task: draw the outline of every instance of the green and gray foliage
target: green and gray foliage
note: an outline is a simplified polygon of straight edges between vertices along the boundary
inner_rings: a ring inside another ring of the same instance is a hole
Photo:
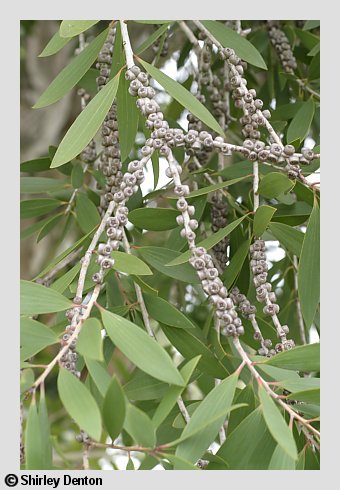
[[[21,192],[22,243],[45,244],[45,264],[21,282],[21,398],[22,416],[21,463],[23,469],[99,469],[104,457],[113,469],[152,470],[157,464],[168,470],[319,470],[320,364],[319,360],[320,238],[319,147],[320,85],[319,21],[300,21],[94,21],[64,20],[40,55],[53,65],[53,56],[72,45],[74,55],[36,101],[34,111],[47,110],[71,92],[80,113],[65,125],[58,147],[47,141],[45,154],[22,163]],[[117,466],[117,455],[126,454],[126,467]],[[169,66],[177,68],[169,77]]]

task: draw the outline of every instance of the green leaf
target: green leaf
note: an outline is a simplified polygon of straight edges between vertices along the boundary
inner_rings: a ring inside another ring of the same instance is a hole
[[[98,20],[62,20],[59,31],[62,38],[68,38],[73,37],[85,31],[91,27],[99,22]]]
[[[80,161],[76,161],[72,169],[71,178],[71,183],[73,188],[76,189],[80,188],[83,184],[84,178],[84,173],[82,165]]]
[[[102,429],[101,426],[101,417],[99,409],[92,395],[83,383],[81,383],[75,376],[65,369],[61,367],[58,378],[58,392],[61,400],[66,410],[72,418],[73,418],[80,428],[87,432],[89,436],[96,440],[100,439]]]
[[[39,172],[44,171],[49,169],[51,161],[49,157],[41,157],[43,158],[39,158],[23,162],[20,165],[20,172]]]
[[[149,337],[146,332],[129,321],[108,311],[102,310],[101,312],[104,325],[109,336],[113,342],[122,352],[125,356],[139,368],[157,379],[173,384],[183,386],[183,380],[168,354],[153,338]]]
[[[52,448],[50,431],[50,427],[46,403],[45,396],[44,392],[41,392],[39,404],[39,412],[38,410],[39,415],[40,431],[41,435],[43,456],[43,465],[40,469],[52,469]]]
[[[274,366],[282,367],[286,369],[301,371],[320,371],[320,343],[307,344],[309,345],[298,346],[291,350],[282,352],[263,362],[267,364]]]
[[[52,37],[41,53],[37,56],[42,57],[47,57],[55,54],[61,50],[71,39],[69,38],[61,38],[58,30]]]
[[[314,56],[320,52],[320,43],[317,44],[309,51],[308,56]]]
[[[110,108],[118,90],[119,80],[118,75],[108,83],[104,87],[90,102],[77,118],[67,132],[60,144],[57,151],[54,156],[52,161],[51,168],[59,167],[76,157],[87,145],[96,133],[104,120]]]
[[[303,28],[303,30],[309,30],[314,29],[320,26],[320,20],[307,20],[304,25]]]
[[[187,197],[187,198],[196,197],[198,196],[207,194],[223,188],[228,187],[251,177],[251,175],[248,175],[244,176],[220,183],[211,185],[203,188],[201,188],[191,192]]]
[[[196,273],[190,264],[181,265],[172,267],[168,265],[169,262],[182,256],[181,253],[161,247],[147,246],[149,247],[142,247],[138,248],[138,253],[154,268],[167,276],[175,279],[193,284],[200,282]]]
[[[33,369],[23,369],[20,374],[20,394],[24,393],[31,388],[34,382],[35,376],[34,378],[34,373]]]
[[[289,251],[298,257],[300,256],[303,241],[304,237],[304,233],[290,226],[286,225],[282,223],[273,223],[273,222],[269,224],[269,228],[271,232],[278,241]]]
[[[20,280],[20,314],[26,315],[48,313],[66,310],[72,306],[72,302],[59,293],[39,284],[24,280]]]
[[[232,29],[219,22],[211,20],[200,21],[209,31],[224,47],[228,47],[234,49],[236,53],[240,58],[249,63],[262,69],[267,70],[267,67],[265,62],[258,50],[245,38]]]
[[[306,101],[296,114],[290,124],[287,131],[287,143],[291,143],[297,140],[302,141],[308,135],[312,121],[314,116],[315,106],[314,102],[311,97],[307,102]]]
[[[48,219],[48,220],[42,227],[37,237],[37,243],[50,233],[50,231],[65,217],[64,213],[60,213]]]
[[[30,318],[24,317],[20,317],[20,359],[25,360],[33,356],[49,345],[51,345],[59,342],[57,335],[50,329],[41,323]]]
[[[124,428],[130,435],[134,439],[136,443],[142,446],[152,448],[156,445],[156,438],[155,429],[149,417],[143,411],[131,404],[128,404],[125,417]]]
[[[123,252],[117,251],[111,252],[111,257],[115,260],[113,267],[114,269],[124,273],[135,275],[152,275],[151,269],[140,259],[134,255]]]
[[[217,232],[211,235],[207,238],[197,244],[197,247],[203,247],[208,250],[212,248],[224,238],[230,234],[245,218],[247,216],[242,216],[242,217],[232,222],[225,227],[221,229]],[[175,259],[165,265],[168,266],[166,267],[182,264],[186,262],[190,259],[192,251],[188,250]]]
[[[181,437],[190,437],[178,445],[176,451],[176,455],[190,462],[194,463],[205,451],[214,440],[225,418],[225,415],[231,407],[235,392],[238,376],[234,373],[212,389],[209,393],[203,400],[195,411],[190,420],[182,432]],[[223,411],[224,409],[226,413],[216,420],[213,419]],[[210,419],[215,421],[209,425]],[[198,430],[203,426],[204,430]],[[190,435],[196,433],[191,438]]]
[[[175,329],[161,324],[161,327],[164,333],[171,343],[182,355],[186,359],[191,359],[198,355],[202,355],[197,367],[203,372],[212,376],[223,379],[227,375],[229,374],[227,370],[203,342],[196,337],[187,330],[185,329]]]
[[[320,388],[320,378],[302,377],[301,379],[300,377],[297,379],[286,379],[280,380],[279,385],[284,388],[292,392],[299,392],[312,390]]]
[[[294,187],[294,182],[285,175],[281,173],[277,172],[273,172],[268,174],[261,179],[259,184],[258,193],[263,196],[267,198],[274,198],[278,196],[282,193],[286,193]]]
[[[309,220],[302,247],[298,270],[298,290],[300,303],[303,317],[307,328],[311,327],[320,299],[320,209],[316,200]]]
[[[159,427],[162,422],[163,422],[177,402],[178,397],[179,397],[185,388],[183,387],[171,386],[163,397],[161,401],[153,415],[152,421],[155,428]],[[201,357],[202,356],[197,356],[190,360],[181,368],[180,373],[184,380],[185,386],[189,383],[191,377]]]
[[[155,41],[165,32],[167,31],[170,24],[171,23],[165,23],[162,25],[147,38],[135,51],[135,54],[139,55],[151,46],[152,46]]]
[[[80,270],[81,266],[80,262],[77,262],[72,268],[59,278],[50,285],[50,288],[62,294],[72,282]]]
[[[100,221],[101,221],[99,213],[95,204],[88,198],[86,194],[79,192],[76,197],[76,209],[77,221],[81,229],[85,233],[87,233],[95,227],[99,225]]]
[[[239,246],[236,251],[233,255],[228,266],[227,267],[223,275],[223,278],[226,278],[224,282],[228,290],[231,287],[241,270],[245,260],[248,254],[250,245],[251,239],[248,239]]]
[[[228,436],[225,442],[218,451],[216,455],[224,460],[228,465],[230,469],[237,470],[267,470],[276,444],[269,432],[263,419],[260,409],[258,408],[247,416]]]
[[[295,226],[305,222],[310,215],[312,208],[305,202],[301,202],[299,201],[291,205],[280,204],[273,206],[276,210],[275,216],[272,221],[279,222],[283,222],[292,226]]]
[[[31,403],[28,413],[25,434],[25,448],[26,470],[32,470],[43,469],[44,463],[44,449],[42,446],[42,441],[40,423],[36,404],[34,399]]]
[[[125,161],[134,145],[138,127],[139,116],[139,112],[136,105],[135,100],[128,92],[130,83],[127,79],[126,81],[124,72],[122,70],[120,77],[119,88],[118,88],[116,101],[117,107],[117,117],[118,125],[119,143],[121,155],[121,162]]]
[[[259,237],[263,234],[270,222],[276,210],[275,208],[267,205],[263,205],[258,207],[255,214],[254,219],[253,231],[255,236]]]
[[[287,455],[294,460],[297,460],[297,450],[294,438],[292,432],[288,427],[284,419],[275,403],[267,393],[263,387],[264,386],[259,386],[258,392],[261,404],[262,413],[268,428],[272,436]]]
[[[46,193],[55,191],[60,189],[65,186],[65,182],[61,180],[51,178],[39,177],[20,177],[20,193],[27,193],[31,194],[38,193]]]
[[[199,468],[192,463],[176,455],[166,453],[162,455],[164,459],[165,459],[171,462],[176,470],[199,470]]]
[[[204,105],[192,94],[179,83],[168,76],[155,67],[143,60],[138,58],[138,60],[150,75],[175,99],[184,107],[209,127],[221,135],[224,136],[223,130],[216,120]]]
[[[136,401],[147,400],[157,400],[163,397],[168,388],[167,384],[153,377],[138,369],[134,370],[132,378],[123,386],[124,392],[128,399]]]
[[[78,55],[63,69],[51,83],[39,98],[33,108],[37,109],[51,105],[59,100],[74,87],[92,65],[96,59],[105,40],[108,31],[107,29],[100,34]]]
[[[52,260],[49,265],[40,272],[33,280],[35,280],[43,276],[52,269],[62,260],[67,256],[74,250],[78,248],[94,231],[94,229],[88,233],[81,238],[67,249],[59,255],[56,259]]]
[[[20,215],[21,219],[31,218],[36,216],[40,216],[46,214],[62,205],[62,202],[56,199],[34,199],[24,201],[26,200],[20,202]]]
[[[170,326],[187,329],[188,328],[195,328],[195,325],[177,308],[162,298],[154,295],[148,294],[143,295],[146,307],[150,316],[157,321]]]
[[[126,403],[124,393],[120,384],[115,375],[114,376],[106,393],[103,405],[102,413],[105,426],[113,442],[118,436],[121,432],[123,427],[126,414]]]
[[[128,470],[135,470],[134,464],[132,459],[129,456],[128,462],[125,469]]]
[[[292,393],[287,396],[287,399],[291,399],[307,403],[318,405],[320,404],[320,389],[313,389],[309,390],[306,390]]]
[[[178,211],[170,208],[150,208],[142,208],[136,209],[130,212],[128,216],[129,221],[136,226],[143,229],[154,231],[162,231],[172,229],[177,227],[176,217],[180,214]]]
[[[268,467],[268,470],[295,470],[296,468],[295,460],[288,455],[281,447],[280,445],[277,445],[274,451]]]
[[[88,318],[83,324],[77,340],[76,349],[79,353],[85,357],[99,361],[103,360],[103,341],[101,333],[102,326],[99,320],[95,318]]]
[[[85,363],[90,375],[102,396],[105,397],[111,381],[111,378],[108,372],[104,363],[85,357]]]

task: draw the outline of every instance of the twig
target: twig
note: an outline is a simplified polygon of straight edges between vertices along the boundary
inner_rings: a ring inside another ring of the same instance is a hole
[[[63,259],[53,268],[44,276],[41,278],[37,279],[36,283],[37,282],[41,284],[48,285],[53,278],[54,278],[56,274],[66,266],[71,263],[74,259],[78,257],[81,251],[81,249],[79,249],[72,252]]]
[[[83,463],[82,462],[83,470],[88,470],[90,469],[89,462],[89,453],[90,445],[86,443],[84,443],[82,459]]]
[[[92,308],[98,297],[100,292],[101,287],[100,284],[97,284],[94,289],[89,302],[88,303],[84,313],[81,317],[76,325],[75,330],[68,340],[66,344],[62,347],[58,353],[47,366],[43,373],[37,378],[32,387],[33,392],[42,384],[48,375],[64,354],[68,351],[69,347],[73,340],[76,340],[81,329],[83,323],[90,315]]]
[[[253,209],[255,213],[259,206],[259,195],[258,191],[259,185],[259,169],[258,162],[254,160],[253,165]]]

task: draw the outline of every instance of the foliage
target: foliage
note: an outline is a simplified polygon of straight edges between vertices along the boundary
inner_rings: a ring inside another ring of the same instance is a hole
[[[157,466],[174,470],[319,469],[319,344],[314,341],[319,332],[319,281],[320,199],[316,173],[319,168],[319,25],[314,21],[284,21],[280,22],[258,21],[139,21],[145,37],[132,48],[136,63],[149,74],[149,84],[158,93],[159,117],[185,137],[168,145],[167,135],[152,137],[153,123],[146,124],[142,105],[136,107],[126,71],[131,65],[127,32],[133,33],[137,23],[64,20],[40,55],[53,62],[53,55],[79,39],[79,52],[49,85],[34,106],[36,110],[54,103],[72,90],[81,88],[78,115],[56,148],[46,146],[46,154],[21,164],[21,195],[22,240],[41,241],[48,249],[44,266],[32,279],[21,281],[21,387],[24,425],[22,445],[25,451],[24,469],[48,469],[83,468],[100,469],[98,451],[104,455],[108,446],[129,455],[127,470],[135,470],[137,458],[143,470]],[[207,289],[191,256],[199,246],[209,253],[243,325],[230,335],[221,326],[214,297]],[[246,136],[248,123],[239,124],[246,113],[234,90],[235,69],[222,55],[230,47],[243,60],[244,78],[272,115],[257,124],[258,110],[251,121],[259,137]],[[263,306],[255,288],[254,253],[260,236],[271,254],[266,280],[272,284]],[[113,198],[121,191],[112,181],[131,174],[129,163],[138,160],[147,163],[147,181],[140,189],[138,179],[132,194],[125,194],[123,205]],[[189,186],[186,198],[192,209],[193,243],[188,235],[187,215],[178,208],[179,186]],[[108,242],[110,215],[117,217],[126,201],[129,222]],[[260,159],[249,146],[259,140],[269,147],[267,158]],[[200,143],[190,145],[185,136],[194,129],[205,132]],[[178,66],[176,78],[166,74],[169,59]],[[114,176],[106,170],[119,157],[121,166]],[[120,148],[120,152],[104,160],[105,147]],[[265,309],[278,303],[278,314],[268,315]],[[292,159],[282,150],[286,144],[292,144]],[[279,146],[279,158],[270,157],[273,145]],[[103,74],[112,54],[112,73]],[[201,143],[212,134],[216,146]],[[244,312],[254,303],[257,313]],[[116,239],[116,249],[104,249]],[[100,90],[92,92],[96,77]],[[162,168],[169,163],[165,179]],[[307,147],[314,146],[311,158]],[[64,435],[72,431],[72,441]]]

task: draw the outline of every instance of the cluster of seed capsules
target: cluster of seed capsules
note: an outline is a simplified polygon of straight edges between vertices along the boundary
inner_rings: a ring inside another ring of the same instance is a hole
[[[106,183],[101,192],[99,212],[103,216],[110,202],[113,198],[114,193],[119,190],[122,179],[119,140],[116,103],[114,101],[111,107],[103,122],[101,130],[103,151],[100,158],[99,167],[106,179]],[[112,54],[115,37],[115,29],[111,28],[102,49],[99,54],[96,66],[99,70],[99,75],[96,80],[99,92],[105,86],[109,79],[110,75],[112,59]],[[102,188],[98,182],[97,189]]]
[[[164,116],[156,102],[152,100],[155,90],[150,91],[148,76],[135,65],[128,69],[125,76],[130,82],[129,93],[134,96],[139,96],[136,103],[139,110],[147,117],[146,126],[153,131],[141,151],[145,158],[149,158],[155,148],[159,149],[160,153],[169,159],[169,166],[166,171],[167,176],[174,179],[175,184],[174,192],[178,198],[176,205],[181,214],[177,218],[178,225],[183,227],[181,231],[181,236],[186,238],[192,254],[190,262],[196,270],[204,291],[216,309],[216,314],[220,321],[222,334],[229,336],[242,335],[244,331],[243,325],[235,309],[233,302],[228,296],[227,290],[218,276],[218,271],[206,249],[195,245],[196,231],[199,223],[194,219],[195,207],[189,204],[186,198],[190,191],[189,186],[180,184],[181,166],[173,161],[170,165],[171,157],[171,147],[181,143],[193,148],[195,141],[199,149],[202,145],[202,141],[197,141],[198,135],[203,140],[207,138],[213,142],[211,135],[205,131],[199,133],[191,129],[185,136],[183,131],[179,129],[169,129],[168,123],[164,120]]]
[[[81,317],[82,310],[78,305],[80,305],[83,299],[75,297],[73,301],[74,301],[75,305],[74,307],[66,311],[66,316],[70,323],[67,326],[61,340],[61,347],[68,345],[68,349],[62,356],[59,361],[59,365],[69,371],[77,377],[80,378],[81,373],[77,369],[76,364],[78,357],[76,350],[76,339],[73,339],[70,343],[70,339],[76,328],[77,323],[80,321]]]
[[[227,223],[228,206],[226,202],[223,198],[223,195],[221,191],[216,191],[212,196],[211,201],[212,205],[211,210],[211,230],[215,233],[220,229],[225,227]],[[213,247],[214,256],[219,265],[220,269],[224,271],[226,267],[226,263],[228,259],[228,253],[227,248],[229,244],[229,237],[225,237]]]
[[[283,31],[279,28],[277,23],[272,21],[268,23],[268,32],[270,40],[276,51],[280,59],[282,66],[286,73],[293,73],[297,66],[296,58],[294,56],[289,40]]]
[[[276,296],[272,289],[271,283],[267,281],[267,275],[268,267],[266,257],[264,240],[256,239],[250,248],[251,259],[250,264],[253,276],[253,280],[256,291],[256,298],[259,302],[264,303],[263,312],[264,314],[272,317],[281,341],[275,345],[275,351],[279,352],[293,348],[295,345],[293,340],[287,340],[286,336],[289,332],[289,329],[287,325],[281,325],[277,317],[280,308],[276,301]]]
[[[245,295],[240,292],[239,288],[233,287],[229,294],[233,301],[244,318],[250,320],[255,328],[254,339],[261,343],[261,347],[258,351],[259,355],[270,357],[276,354],[275,349],[271,349],[272,345],[272,341],[268,338],[269,339],[264,339],[256,321],[255,316],[257,310],[255,305],[252,305]]]

